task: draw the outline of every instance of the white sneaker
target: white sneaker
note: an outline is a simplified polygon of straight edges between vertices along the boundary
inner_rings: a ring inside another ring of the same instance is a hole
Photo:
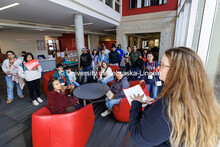
[[[104,117],[110,114],[112,112],[107,110],[102,113],[101,114],[102,117]]]
[[[40,97],[36,99],[38,100],[37,101],[40,103],[44,102],[43,101]]]
[[[34,101],[33,99],[32,104],[36,106],[40,104],[35,100]]]

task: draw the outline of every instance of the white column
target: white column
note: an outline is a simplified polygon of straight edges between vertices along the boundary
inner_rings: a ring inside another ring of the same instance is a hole
[[[74,18],[75,31],[76,45],[78,57],[78,68],[80,65],[79,66],[80,60],[80,56],[82,52],[82,48],[86,47],[84,45],[84,36],[83,23],[83,19],[82,15],[76,14],[75,13]]]
[[[190,15],[189,22],[188,31],[186,41],[186,47],[192,48],[192,45],[194,33],[195,26],[197,13],[198,4],[199,0],[193,0],[191,3],[191,8],[190,13],[189,17]],[[195,48],[194,50],[196,50]]]
[[[115,1],[117,0],[112,0],[112,7],[115,11]]]
[[[206,1],[205,4],[203,16],[201,30],[199,41],[198,49],[197,52],[200,57],[205,65],[207,64],[206,61],[207,57],[209,52],[208,51],[210,47],[210,40],[212,36],[213,26],[214,21],[215,17],[216,9],[218,0],[213,0],[211,1]]]

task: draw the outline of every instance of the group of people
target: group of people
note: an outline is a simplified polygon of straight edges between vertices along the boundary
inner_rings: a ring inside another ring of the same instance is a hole
[[[142,72],[147,71],[148,75],[144,76],[143,79],[147,84],[151,83],[153,79],[158,80],[157,77],[164,82],[164,86],[156,102],[151,105],[147,105],[142,112],[142,105],[150,102],[155,96],[153,92],[153,98],[147,97],[147,101],[143,101],[143,95],[134,95],[132,98],[129,121],[129,129],[132,139],[137,146],[176,146],[193,147],[197,146],[206,147],[216,147],[220,139],[220,106],[216,98],[212,87],[202,62],[198,55],[191,49],[183,47],[173,48],[166,51],[162,58],[160,65],[153,60],[153,56],[150,52],[143,58],[147,58]],[[17,93],[20,98],[24,97],[22,90],[26,81],[33,104],[36,105],[43,101],[40,97],[40,91],[39,84],[42,70],[40,66],[28,71],[24,64],[34,59],[32,53],[25,53],[23,61],[17,59],[13,51],[7,51],[6,55],[9,58],[3,61],[2,68],[6,75],[7,93],[8,94],[7,103],[11,103],[13,99],[13,87],[16,82]],[[69,66],[64,71],[61,63],[56,66],[56,71],[48,84],[49,93],[47,99],[47,107],[55,114],[73,112],[81,107],[78,99],[70,95],[64,95],[68,88],[71,94],[75,87],[80,86],[76,81],[75,75],[73,75]],[[128,79],[122,70],[116,71],[116,77],[110,89],[114,94],[113,100],[106,98],[106,102],[107,110],[100,114],[104,117],[111,113],[113,105],[118,104],[124,96],[123,89],[129,87]],[[97,52],[94,50],[91,56],[85,55],[86,60],[93,62],[94,59],[101,62],[102,68],[100,82],[106,84],[107,77],[112,79],[111,72],[109,69],[107,57],[103,49],[101,58],[94,56]],[[133,51],[126,55],[127,63],[134,71],[137,67],[137,60],[142,58],[140,53],[136,50],[136,46],[133,46]],[[80,63],[82,70],[89,66],[91,67],[91,63],[86,64]],[[149,89],[154,89],[154,85],[151,84]],[[36,90],[36,96],[33,94]],[[160,71],[159,75],[155,74]],[[86,50],[83,54],[87,54]]]
[[[13,101],[14,97],[13,91],[14,87],[15,84],[17,89],[17,94],[20,98],[24,98],[23,91],[24,86],[26,80],[26,83],[29,89],[29,94],[32,100],[33,105],[40,105],[38,104],[43,102],[43,101],[40,96],[40,82],[42,69],[41,66],[36,67],[31,70],[28,70],[24,64],[34,59],[34,56],[29,52],[22,52],[23,55],[22,58],[17,58],[14,52],[12,51],[7,51],[6,53],[7,59],[4,60],[2,66],[2,68],[3,72],[7,75],[5,76],[7,87],[7,99],[6,103],[10,103]],[[36,91],[36,96],[35,94]]]

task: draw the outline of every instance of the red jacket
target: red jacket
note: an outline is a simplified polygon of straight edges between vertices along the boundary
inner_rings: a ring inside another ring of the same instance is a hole
[[[72,97],[68,97],[64,95],[63,94],[56,91],[51,91],[47,96],[47,106],[49,110],[50,110],[52,114],[59,114],[66,113],[66,108],[73,105],[78,102],[78,98],[75,98],[71,96]]]

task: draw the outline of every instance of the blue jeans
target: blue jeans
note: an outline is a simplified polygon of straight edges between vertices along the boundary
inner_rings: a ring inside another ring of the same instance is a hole
[[[20,87],[19,84],[14,81],[12,81],[12,77],[10,77],[6,76],[5,79],[6,79],[7,89],[7,100],[15,98],[14,97],[13,93],[14,85],[15,84],[16,84],[17,90],[17,95],[19,96],[23,94],[23,92]]]
[[[134,79],[134,75],[136,75],[136,80],[138,80],[138,78],[139,68],[134,65],[136,64],[132,63],[130,67],[131,73],[132,71],[132,76],[130,76],[130,81],[132,77],[133,81]],[[136,73],[135,74],[135,72],[136,72]]]
[[[86,66],[88,67],[83,67],[81,71],[82,73],[83,71],[83,73],[80,84],[84,84],[85,71],[86,72],[90,72],[91,66]],[[88,82],[91,82],[91,73],[89,73],[89,75],[88,78],[89,76]]]
[[[114,76],[113,76],[109,78],[105,80],[104,80],[101,82],[99,78],[98,80],[98,83],[100,83],[107,85],[107,83],[113,80],[114,80]],[[102,79],[103,79],[103,78],[102,77]]]
[[[78,84],[80,83],[78,83],[75,81],[74,80],[71,84],[76,86],[77,87],[81,86]]]
[[[151,98],[156,99],[157,98],[158,88],[155,84],[156,83],[152,83],[150,84],[146,84],[147,88],[148,88],[149,94]]]
[[[106,97],[105,101],[107,102],[105,103],[107,108],[111,109],[112,110],[113,105],[118,104],[119,104],[119,103],[122,98],[118,99],[114,99],[110,100]]]

